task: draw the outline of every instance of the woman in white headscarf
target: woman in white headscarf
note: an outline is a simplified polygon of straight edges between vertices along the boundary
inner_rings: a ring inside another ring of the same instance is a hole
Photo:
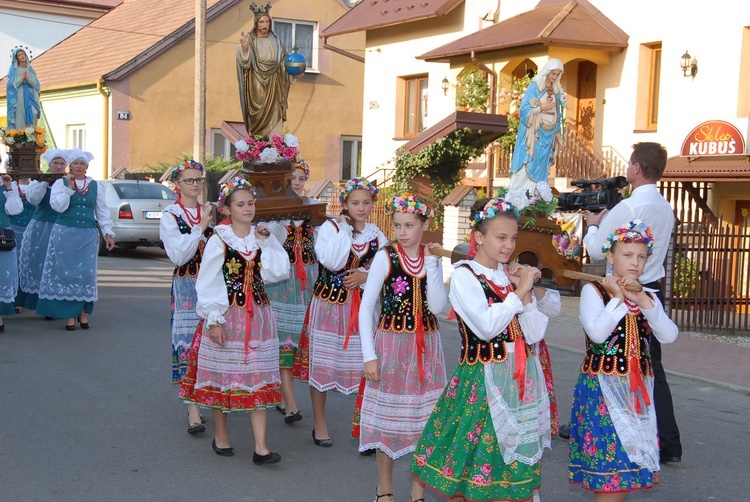
[[[18,286],[17,247],[8,248],[3,246],[0,250],[0,315],[11,315],[15,313],[15,298]],[[9,216],[16,215],[22,212],[23,206],[17,192],[11,188],[11,177],[4,173],[0,178],[1,182],[0,187],[0,226],[6,239],[10,238],[12,231]],[[5,326],[0,316],[0,333],[4,331]]]
[[[510,170],[511,181],[509,190],[523,189],[533,196],[538,182],[547,182],[550,165],[556,157],[558,145],[563,145],[563,134],[564,112],[566,104],[566,95],[560,83],[560,79],[564,71],[562,62],[557,59],[550,59],[533,79],[522,99],[519,114],[520,122]]]
[[[26,189],[26,200],[35,208],[24,233],[25,237],[19,246],[19,296],[22,300],[19,306],[33,310],[37,307],[39,288],[44,266],[51,231],[59,215],[50,205],[51,188],[49,182],[33,180]],[[67,162],[65,158],[65,150],[57,149],[49,149],[42,156],[49,166],[49,172],[57,174],[63,174],[67,168]]]
[[[50,196],[50,205],[59,215],[50,235],[46,259],[40,286],[37,314],[50,317],[67,319],[66,330],[73,331],[78,321],[82,329],[89,329],[88,314],[92,313],[94,302],[98,299],[97,284],[97,261],[99,237],[97,223],[106,239],[107,249],[112,249],[114,244],[112,228],[113,224],[105,198],[104,190],[98,190],[98,184],[85,173],[93,157],[92,153],[74,149],[66,152],[70,173],[53,184]]]

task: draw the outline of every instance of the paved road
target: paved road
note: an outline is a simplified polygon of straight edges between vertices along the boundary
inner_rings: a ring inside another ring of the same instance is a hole
[[[230,417],[230,432],[236,454],[233,458],[218,457],[211,451],[211,425],[200,438],[186,435],[186,415],[170,382],[169,297],[171,267],[160,250],[119,251],[100,260],[100,299],[91,318],[91,330],[64,331],[63,321],[47,322],[28,312],[6,319],[7,331],[0,336],[0,501],[183,501],[206,500],[247,501],[372,501],[377,477],[374,459],[357,455],[355,442],[347,439],[354,397],[329,395],[329,421],[335,447],[325,449],[314,446],[310,437],[311,411],[305,385],[296,388],[304,420],[292,426],[284,424],[280,414],[270,413],[269,445],[284,456],[280,465],[259,467],[251,463],[252,445],[249,421],[243,414]],[[683,464],[663,468],[661,485],[652,491],[633,494],[629,500],[679,501],[747,501],[750,430],[750,400],[746,394],[680,377],[670,378],[685,447]],[[567,484],[567,444],[556,439],[544,459],[542,499],[547,502],[592,500],[591,496]],[[553,348],[552,354],[561,409],[568,406],[581,355]],[[408,458],[397,461],[394,475],[397,502],[409,500]],[[458,351],[457,335],[452,323],[443,323],[443,335],[450,371],[454,367]]]

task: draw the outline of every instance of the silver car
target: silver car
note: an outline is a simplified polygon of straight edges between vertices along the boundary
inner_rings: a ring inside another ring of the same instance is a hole
[[[101,188],[105,190],[106,202],[110,210],[115,236],[115,244],[120,247],[127,248],[134,248],[138,246],[163,246],[159,236],[159,226],[163,208],[173,203],[177,196],[167,187],[157,183],[135,180],[106,180],[97,182]],[[100,256],[106,255],[107,251],[101,238],[99,252]]]

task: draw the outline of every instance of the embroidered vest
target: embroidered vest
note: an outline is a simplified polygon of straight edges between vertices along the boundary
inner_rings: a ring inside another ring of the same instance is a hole
[[[295,243],[299,243],[301,246],[302,263],[307,264],[313,264],[317,263],[316,257],[314,251],[313,237],[314,233],[313,226],[309,220],[305,220],[300,226],[295,226],[291,223],[285,227],[287,231],[287,237],[282,245],[288,255],[291,265],[296,265]]]
[[[77,191],[70,196],[70,200],[68,208],[65,212],[61,213],[56,222],[63,226],[79,228],[96,228],[97,224],[95,217],[95,210],[97,195],[97,183],[92,180],[89,186],[89,192],[84,196],[80,195]],[[65,186],[68,186],[67,179],[64,179]]]
[[[477,337],[457,312],[456,317],[459,327],[459,332],[462,338],[461,352],[459,358],[459,364],[465,363],[472,365],[478,362],[485,364],[491,362],[501,362],[507,359],[507,351],[506,344],[515,342],[518,336],[523,337],[517,314],[508,326],[499,334],[490,341],[485,341]],[[477,279],[482,287],[489,305],[504,301],[508,293],[513,292],[515,287],[511,284],[505,287],[500,287],[490,282],[481,274],[476,274],[469,265],[464,264],[459,267],[467,268]],[[530,349],[526,343],[527,358]]]
[[[50,203],[51,187],[47,187],[45,194],[41,202],[37,205],[31,219],[35,220],[49,222],[56,222],[59,216],[59,214],[51,208]]]
[[[313,295],[318,298],[325,300],[331,303],[345,304],[348,300],[348,294],[349,290],[344,286],[344,277],[349,270],[355,270],[361,267],[368,269],[373,258],[378,250],[379,243],[376,237],[368,243],[367,251],[360,258],[351,248],[345,267],[338,271],[331,271],[319,263],[319,274],[313,290]]]
[[[621,376],[630,374],[630,359],[633,355],[638,358],[642,375],[647,376],[653,375],[650,352],[650,338],[651,330],[640,309],[631,307],[628,313],[624,316],[608,339],[600,344],[594,343],[586,336],[586,354],[581,367],[582,372],[592,374],[602,373],[609,375],[616,374]],[[611,297],[599,283],[590,283],[595,289],[606,305]]]
[[[429,310],[426,299],[426,290],[427,280],[426,276],[421,278],[415,277],[405,270],[398,252],[393,246],[387,246],[383,248],[388,255],[389,263],[389,271],[382,289],[382,311],[378,327],[385,331],[404,332],[414,333],[416,331],[417,313],[421,314],[425,333],[435,331],[439,328],[436,318]]]
[[[175,268],[173,275],[182,278],[189,276],[193,277],[197,276],[205,246],[205,242],[201,240],[198,245],[195,255],[186,263],[181,266]],[[178,228],[181,234],[190,234],[192,229],[182,217],[183,216],[173,215],[177,222]],[[212,235],[213,229],[209,227],[202,233],[207,240]]]
[[[251,254],[248,258],[239,251],[232,248],[225,243],[225,255],[222,270],[227,290],[229,306],[246,307],[246,292],[250,291],[254,303],[260,306],[269,305],[269,301],[266,295],[262,278],[260,273],[261,263],[261,250],[259,249]]]
[[[5,188],[0,185],[0,228],[10,228],[11,225],[10,218],[5,211],[5,204],[7,200],[5,193]]]
[[[35,210],[35,206],[28,202],[25,195],[19,191],[23,205],[23,210],[20,214],[16,215],[10,216],[11,223],[19,227],[26,227],[30,221]]]

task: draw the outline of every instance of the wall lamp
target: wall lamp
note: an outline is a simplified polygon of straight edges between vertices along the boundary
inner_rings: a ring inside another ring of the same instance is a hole
[[[445,96],[447,96],[447,94],[449,87],[449,83],[448,79],[444,77],[441,83],[441,87],[443,91]]]
[[[698,69],[698,63],[696,58],[692,57],[687,51],[682,55],[680,65],[683,72],[684,78],[689,76],[693,78],[697,75]]]

